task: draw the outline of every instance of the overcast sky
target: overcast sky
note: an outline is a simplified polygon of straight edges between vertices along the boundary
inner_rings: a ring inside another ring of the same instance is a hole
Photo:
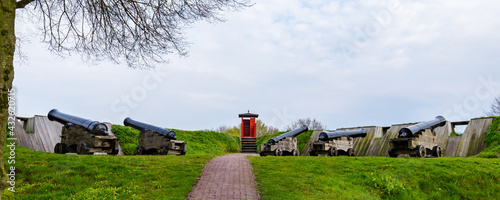
[[[239,125],[238,114],[250,110],[266,123],[280,128],[300,118],[315,118],[331,129],[354,126],[375,125],[383,126],[400,123],[429,120],[440,114],[449,120],[466,120],[484,115],[483,110],[488,110],[494,97],[500,95],[500,2],[483,0],[473,1],[415,0],[385,1],[277,0],[253,0],[255,5],[238,12],[222,12],[226,22],[216,23],[198,22],[184,32],[189,43],[189,57],[166,56],[170,63],[149,71],[128,68],[125,63],[119,65],[106,62],[91,65],[82,61],[78,55],[62,58],[46,51],[35,25],[22,18],[27,14],[19,13],[16,30],[22,54],[28,59],[23,61],[16,54],[14,84],[18,92],[18,116],[46,115],[50,109],[57,108],[62,112],[90,119],[121,124],[126,117],[164,127],[190,130],[211,129],[223,125]]]

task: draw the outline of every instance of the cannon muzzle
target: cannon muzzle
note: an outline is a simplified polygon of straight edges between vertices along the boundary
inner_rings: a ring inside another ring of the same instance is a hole
[[[404,128],[400,129],[398,136],[398,138],[405,138],[412,137],[417,134],[421,133],[423,130],[427,129],[431,129],[431,130],[439,126],[441,126],[445,124],[446,120],[443,116],[438,116],[434,119],[429,121],[423,122]]]
[[[173,140],[176,140],[176,136],[174,131],[166,129],[148,124],[133,120],[131,118],[127,117],[123,122],[125,126],[129,126],[134,128],[140,131],[145,131],[149,130],[157,132],[157,133],[166,137]]]
[[[326,141],[331,140],[342,137],[349,137],[353,138],[360,137],[364,137],[368,134],[367,133],[366,129],[362,128],[361,129],[355,130],[344,130],[329,132],[321,132],[318,137],[319,140]]]
[[[107,126],[103,123],[96,121],[89,120],[59,112],[57,109],[52,109],[48,114],[48,119],[52,121],[56,121],[62,124],[66,125],[71,124],[78,125],[84,128],[90,132],[92,134],[105,136],[109,134]]]
[[[302,125],[302,126],[298,128],[291,131],[287,132],[275,137],[270,139],[267,144],[269,145],[273,145],[277,142],[285,138],[286,137],[295,137],[300,134],[304,132],[308,131],[308,127],[306,125]]]

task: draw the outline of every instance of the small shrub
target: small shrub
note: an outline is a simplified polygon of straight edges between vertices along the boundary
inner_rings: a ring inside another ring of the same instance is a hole
[[[122,150],[123,151],[125,155],[133,155],[136,148],[137,148],[137,144],[129,143],[123,143],[125,144],[121,144]]]
[[[405,191],[404,183],[402,183],[400,178],[394,177],[394,175],[392,174],[383,174],[376,177],[374,177],[372,181],[374,185],[374,187],[380,189],[383,193],[388,194],[396,194],[401,193]]]

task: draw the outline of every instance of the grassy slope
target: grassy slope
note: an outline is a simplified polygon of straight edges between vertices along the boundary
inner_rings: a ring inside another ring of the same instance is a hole
[[[16,193],[6,192],[2,199],[113,199],[167,199],[184,199],[193,187],[204,166],[213,156],[209,155],[163,156],[115,156],[101,155],[97,156],[63,155],[32,151],[21,147],[17,147],[16,154]]]
[[[500,117],[495,117],[490,125],[490,129],[486,132],[486,136],[485,141],[487,145],[487,147],[479,154],[474,157],[492,158],[496,158],[499,157],[500,153]]]
[[[338,198],[377,199],[381,198],[398,199],[439,199],[443,198],[484,199],[500,199],[499,168],[500,159],[464,158],[417,159],[413,158],[394,159],[382,157],[363,157],[359,158],[339,157],[270,157],[250,157],[257,179],[263,199],[325,199]],[[46,199],[103,199],[145,199],[158,198],[184,199],[191,189],[206,162],[216,155],[239,151],[239,139],[223,133],[175,130],[178,138],[188,143],[187,156],[95,156],[61,155],[37,152],[18,147],[16,156],[17,180],[16,194],[6,192],[4,199]],[[114,125],[113,130],[120,139],[121,144],[132,151],[136,146],[138,131],[126,127]],[[312,131],[297,136],[300,151],[308,140]],[[498,152],[497,133],[492,133],[491,153]],[[262,144],[271,138],[282,133],[260,137],[257,143]]]
[[[239,152],[240,144],[239,137],[229,135],[225,133],[212,132],[200,131],[187,131],[171,129],[175,131],[178,140],[182,140],[187,142],[187,155],[198,154],[204,154],[221,155],[225,153],[234,152]],[[132,155],[134,150],[137,146],[139,131],[134,129],[130,127],[118,125],[112,125],[112,131],[118,138],[125,154]]]
[[[427,159],[410,158],[362,157],[355,158],[351,157],[269,157],[249,157],[254,169],[262,199],[500,199],[500,159],[466,158],[449,158]]]
[[[175,132],[178,139],[187,142],[187,154],[201,154],[222,155],[226,153],[233,153],[240,152],[240,143],[239,136],[232,136],[226,133],[213,132],[199,131],[185,131],[173,129]]]
[[[215,156],[226,153],[239,151],[239,138],[224,133],[197,131],[190,131],[174,130],[179,140],[187,141],[187,156],[116,156],[100,155],[92,156],[70,155],[62,155],[32,151],[18,146],[16,150],[17,174],[16,179],[17,189],[15,194],[7,191],[2,199],[104,199],[161,199],[184,199],[191,190],[206,163]],[[137,145],[138,131],[129,127],[113,125],[113,131],[120,141],[124,152],[132,154]]]

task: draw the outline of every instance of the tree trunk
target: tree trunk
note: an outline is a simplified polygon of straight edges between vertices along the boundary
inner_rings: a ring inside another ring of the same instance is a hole
[[[12,87],[12,83],[14,75],[13,61],[15,46],[15,32],[14,28],[16,4],[16,0],[0,0],[0,67],[1,67],[0,71],[2,79],[0,81],[0,198],[3,194],[3,192],[7,187],[7,177],[4,165],[4,149],[7,131],[6,127],[9,114],[8,109],[9,103],[8,99],[9,93]]]

